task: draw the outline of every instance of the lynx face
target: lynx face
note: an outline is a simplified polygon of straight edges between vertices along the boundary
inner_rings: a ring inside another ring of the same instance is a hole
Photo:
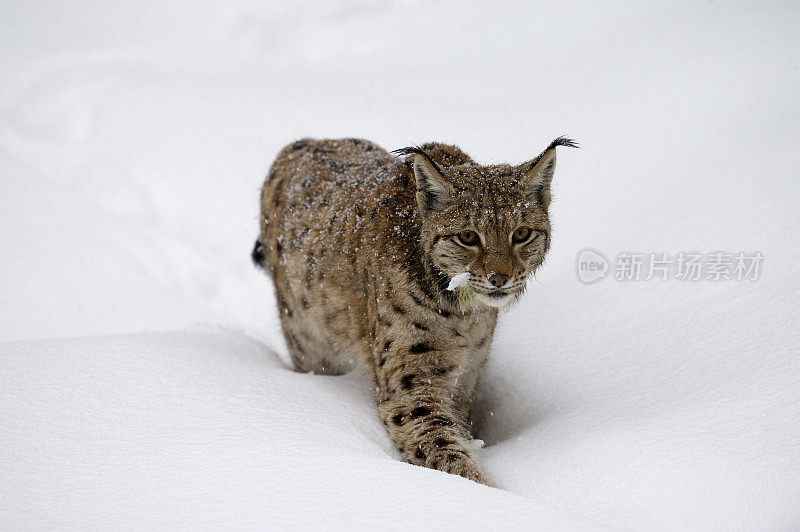
[[[470,279],[465,287],[474,294],[477,301],[495,307],[504,307],[514,302],[524,291],[528,276],[534,272],[542,262],[550,242],[549,232],[550,228],[546,208],[537,201],[528,198],[516,191],[507,190],[504,203],[476,200],[472,194],[463,193],[454,198],[454,207],[450,210],[432,213],[423,220],[423,233],[430,236],[431,245],[429,253],[433,264],[450,278],[465,271],[470,273]],[[491,187],[486,187],[482,195],[486,199],[497,194]]]
[[[420,149],[407,149],[406,153],[414,153],[414,172],[418,186],[417,199],[421,216],[422,244],[433,265],[450,278],[464,272],[471,274],[465,289],[467,298],[492,307],[505,307],[516,301],[525,290],[527,278],[540,266],[550,245],[550,225],[548,215],[551,182],[555,166],[557,145],[573,145],[570,140],[558,138],[536,159],[517,166],[503,165],[480,166],[476,164],[463,164],[446,167],[438,165]]]

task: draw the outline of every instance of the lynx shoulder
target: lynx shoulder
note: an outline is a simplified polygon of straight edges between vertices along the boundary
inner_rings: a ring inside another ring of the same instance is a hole
[[[273,277],[285,340],[297,371],[340,374],[358,365],[365,367],[374,380],[377,411],[404,460],[489,484],[477,463],[468,420],[477,379],[489,351],[499,309],[510,305],[524,293],[527,278],[541,265],[550,243],[549,203],[557,146],[577,146],[570,140],[559,136],[536,158],[518,165],[480,165],[455,146],[435,142],[396,151],[398,157],[363,139],[318,140],[304,139],[284,147],[273,164],[262,188],[260,236],[251,257]]]

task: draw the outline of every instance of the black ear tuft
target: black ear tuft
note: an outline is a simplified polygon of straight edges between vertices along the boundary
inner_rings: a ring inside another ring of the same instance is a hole
[[[399,156],[404,155],[418,155],[424,158],[429,164],[433,166],[435,170],[442,174],[442,170],[438,165],[428,154],[418,147],[414,146],[393,150],[390,152]]]
[[[551,142],[547,148],[540,154],[531,161],[527,163],[527,167],[528,171],[534,168],[539,162],[546,153],[552,149],[556,148],[558,146],[562,146],[574,148],[579,148],[578,143],[572,139],[568,138],[564,136],[559,136]]]
[[[422,154],[424,153],[420,148],[413,146],[409,147],[406,147],[393,150],[390,152],[399,155],[403,155],[418,154],[416,153]]]
[[[554,148],[558,146],[562,146],[574,148],[579,148],[579,144],[575,141],[564,136],[560,136],[553,140],[550,144],[547,149]]]

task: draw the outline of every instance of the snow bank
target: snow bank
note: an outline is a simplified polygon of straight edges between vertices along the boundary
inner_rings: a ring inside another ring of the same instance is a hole
[[[194,527],[261,528],[485,528],[788,529],[800,524],[800,401],[797,210],[800,124],[796,102],[800,73],[795,67],[800,11],[789,3],[585,6],[515,3],[494,10],[463,3],[343,3],[258,5],[247,2],[115,5],[97,2],[42,5],[7,1],[0,10],[0,173],[3,177],[0,271],[0,520],[1,529]],[[399,462],[374,412],[368,382],[356,374],[336,379],[288,372],[270,285],[248,260],[257,227],[259,185],[275,152],[293,138],[359,136],[392,148],[435,139],[456,143],[483,162],[526,161],[558,134],[572,134],[583,147],[559,155],[552,210],[554,232],[551,253],[520,304],[502,315],[475,409],[483,462],[496,490]],[[576,277],[576,257],[587,247],[612,260],[621,252],[761,252],[765,260],[757,281],[615,281],[612,266],[606,278],[586,285]]]
[[[3,484],[0,511],[5,528],[249,528],[256,529],[373,527],[375,523],[402,524],[402,528],[489,529],[499,523],[512,527],[593,529],[597,525],[540,502],[482,486],[464,479],[400,462],[376,415],[367,389],[359,377],[327,378],[291,372],[261,343],[233,331],[197,329],[181,332],[1,344],[0,367],[6,386],[0,400],[5,415],[3,441]]]

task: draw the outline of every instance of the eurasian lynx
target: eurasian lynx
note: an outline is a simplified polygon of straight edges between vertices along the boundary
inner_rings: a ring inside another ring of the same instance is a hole
[[[396,151],[405,158],[399,159],[367,140],[300,140],[282,149],[268,175],[261,194],[261,234],[252,255],[255,262],[264,266],[274,280],[283,331],[296,370],[332,374],[343,373],[357,364],[365,365],[374,380],[376,402],[380,418],[405,461],[451,473],[488,485],[488,480],[475,460],[469,418],[476,382],[487,357],[499,309],[511,305],[524,291],[527,279],[542,262],[550,244],[548,209],[557,146],[576,146],[573,141],[560,136],[532,160],[516,166],[505,164],[480,166],[456,146],[434,143]]]

